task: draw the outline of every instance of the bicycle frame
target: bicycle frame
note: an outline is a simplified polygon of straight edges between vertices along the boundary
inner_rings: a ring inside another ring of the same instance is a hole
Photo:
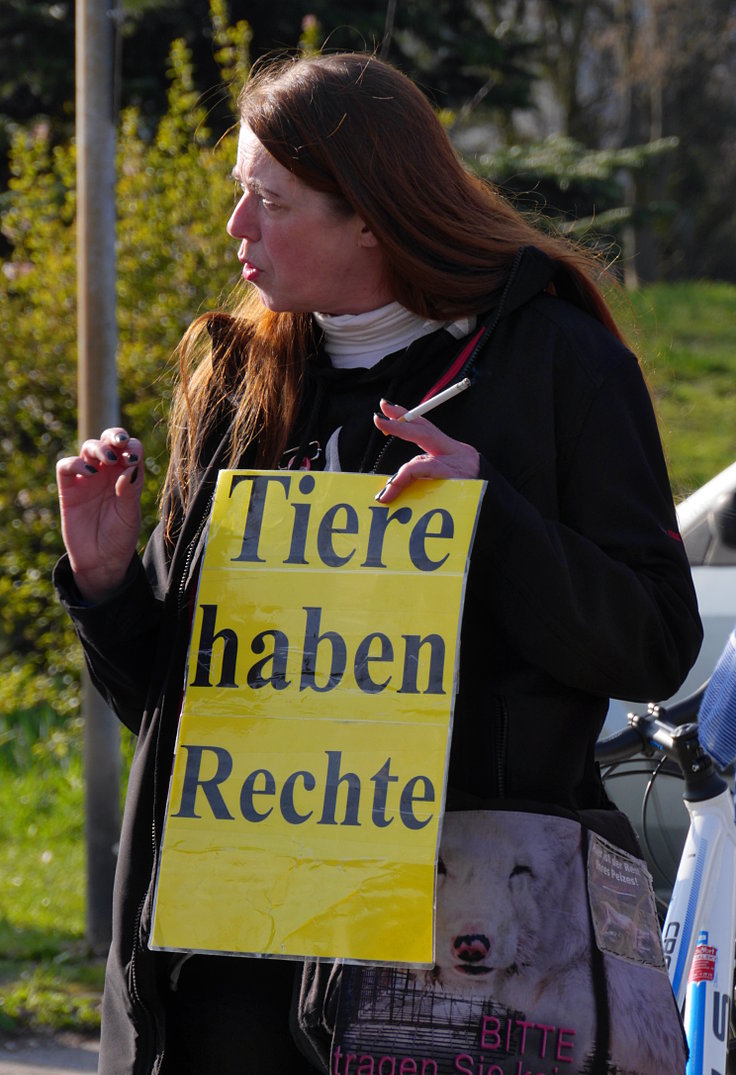
[[[685,787],[683,798],[691,819],[663,929],[665,960],[677,1003],[683,1015],[690,1056],[685,1075],[726,1075],[730,1024],[734,982],[734,956],[736,949],[736,827],[733,798],[725,781],[717,772],[711,759],[699,743],[696,723],[679,724],[673,708],[671,720],[664,720],[665,708],[653,706],[648,715],[629,714],[629,728],[599,743],[596,755],[603,764],[614,763],[640,753],[650,756],[661,752],[677,764],[683,775]]]
[[[687,1075],[725,1075],[734,972],[734,954],[736,943],[736,831],[733,799],[726,786],[716,797],[697,801],[685,801],[690,817],[690,826],[663,930],[665,957],[674,993],[683,1015],[690,1051]]]

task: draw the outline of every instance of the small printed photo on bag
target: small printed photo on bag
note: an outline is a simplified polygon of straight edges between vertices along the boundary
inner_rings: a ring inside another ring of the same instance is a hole
[[[651,882],[643,864],[591,833],[572,818],[510,810],[448,813],[444,819],[438,869],[435,965],[430,971],[396,966],[343,966],[330,1062],[330,1075],[592,1075],[683,1075],[687,1056],[680,1021],[663,962]]]
[[[596,940],[601,951],[638,963],[660,968],[665,967],[661,933],[656,913],[656,904],[649,874],[644,862],[618,848],[595,833],[589,835],[588,862],[588,889]]]

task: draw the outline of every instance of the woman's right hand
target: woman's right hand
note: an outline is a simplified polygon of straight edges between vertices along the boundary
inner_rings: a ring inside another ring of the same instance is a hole
[[[124,429],[116,427],[105,430],[98,439],[85,441],[78,455],[59,460],[56,469],[60,505],[62,534],[77,587],[85,600],[95,603],[102,600],[120,586],[137,547],[141,524],[140,502],[144,472],[142,442],[130,437]]]

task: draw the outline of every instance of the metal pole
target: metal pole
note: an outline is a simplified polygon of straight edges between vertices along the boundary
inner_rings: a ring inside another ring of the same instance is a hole
[[[115,125],[113,111],[113,68],[114,26],[111,0],[76,0],[77,253],[78,319],[78,429],[80,442],[118,423],[116,360],[115,265]],[[104,952],[110,943],[112,890],[119,832],[120,745],[117,721],[94,689],[85,671],[83,697],[86,803],[87,881],[87,940],[93,951]]]

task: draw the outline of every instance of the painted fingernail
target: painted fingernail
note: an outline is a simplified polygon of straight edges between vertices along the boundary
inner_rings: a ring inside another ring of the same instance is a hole
[[[98,473],[97,468],[89,464],[85,464],[85,469],[90,473],[94,474]]]
[[[105,453],[107,459],[113,462],[117,462],[118,456],[112,451],[108,449]]]
[[[137,480],[138,472],[139,468],[136,466],[133,470],[130,480],[130,484],[135,484],[136,480]]]
[[[128,433],[121,432],[116,433],[114,438],[116,442],[121,443],[126,443],[129,439]]]
[[[397,476],[398,474],[398,470],[388,479],[384,487],[380,491],[374,498],[376,501],[380,501],[387,491],[389,487]]]
[[[138,455],[133,453],[128,453],[128,461],[132,463],[134,463],[138,461]]]

